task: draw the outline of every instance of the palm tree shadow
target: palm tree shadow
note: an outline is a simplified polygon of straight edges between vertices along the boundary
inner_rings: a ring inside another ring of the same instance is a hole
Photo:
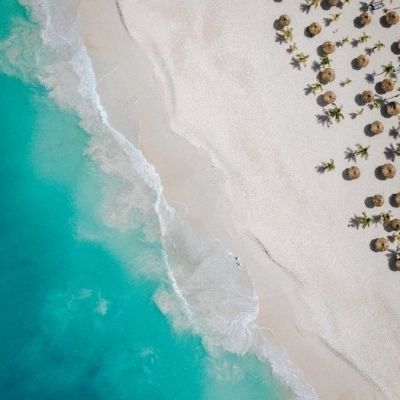
[[[375,72],[371,73],[367,73],[366,75],[366,78],[365,78],[367,82],[373,84],[371,83],[375,83]]]
[[[350,113],[351,120],[352,119],[356,119],[358,115],[357,113],[354,112]]]
[[[294,69],[302,70],[301,69],[301,67],[299,62],[293,57],[292,58],[290,64],[291,65],[292,65]]]
[[[367,12],[369,8],[369,4],[366,2],[360,2],[361,5],[359,9],[362,12]]]
[[[390,270],[393,271],[398,271],[398,269],[396,267],[396,261],[400,259],[399,256],[399,255],[396,251],[392,250],[389,250],[386,254],[386,256],[388,260],[388,265]]]
[[[353,48],[354,48],[358,47],[359,41],[356,39],[352,39],[352,41],[350,43]]]
[[[304,12],[308,14],[310,12],[311,6],[312,5],[306,4],[302,3],[304,4],[300,4],[300,9],[303,13]]]
[[[395,149],[393,145],[394,144],[390,144],[390,147],[385,147],[384,153],[386,158],[387,159],[393,162],[394,162],[395,159],[397,154],[396,153]]]
[[[329,27],[333,20],[331,19],[333,18],[326,18],[322,19],[324,20],[324,25],[327,27]]]
[[[276,36],[275,41],[282,45],[282,44],[286,42],[286,39],[278,32],[276,32]]]
[[[348,227],[356,228],[358,230],[360,226],[360,220],[355,217],[351,217],[353,218],[350,218],[348,225]]]
[[[304,87],[304,91],[307,96],[311,94],[312,92],[312,86],[309,84],[305,89]]]
[[[318,114],[320,115],[316,115],[317,121],[317,122],[323,126],[331,127],[330,126],[332,125],[332,121],[327,115],[323,114]]]
[[[389,136],[394,137],[392,138],[396,139],[398,138],[400,134],[399,129],[397,129],[394,127],[392,127],[389,131]]]
[[[375,227],[376,226],[381,222],[381,215],[379,214],[377,215],[372,215],[372,221]],[[372,207],[369,208],[375,207],[374,206],[372,202],[372,197],[370,197],[371,201]]]
[[[318,61],[313,61],[312,66],[311,64],[311,68],[314,72],[318,72],[321,70],[321,66],[320,63],[316,62]]]
[[[317,173],[322,174],[326,173],[325,172],[325,169],[323,165],[319,165],[315,167],[315,168],[317,172]]]
[[[353,162],[356,163],[356,156],[355,151],[348,147],[345,152],[345,159],[349,161],[349,162]]]

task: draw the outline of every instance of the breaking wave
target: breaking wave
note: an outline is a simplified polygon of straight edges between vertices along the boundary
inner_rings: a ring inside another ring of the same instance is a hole
[[[258,300],[248,272],[221,243],[211,237],[205,237],[191,228],[165,201],[159,176],[140,151],[121,134],[111,126],[96,89],[96,79],[89,56],[79,36],[78,16],[78,2],[71,0],[22,0],[22,4],[28,9],[34,23],[23,20],[15,21],[13,33],[0,44],[0,49],[4,56],[0,62],[0,70],[29,81],[38,81],[45,86],[60,107],[71,110],[79,116],[84,130],[91,135],[87,152],[107,175],[115,179],[105,181],[101,203],[101,215],[107,226],[124,231],[142,227],[149,242],[162,242],[164,265],[160,266],[162,279],[154,298],[160,310],[169,317],[176,329],[188,329],[201,336],[206,347],[212,353],[220,348],[238,354],[253,352],[270,363],[274,373],[290,387],[298,399],[316,399],[313,389],[304,383],[302,376],[290,363],[282,349],[267,342],[255,324],[258,311]]]

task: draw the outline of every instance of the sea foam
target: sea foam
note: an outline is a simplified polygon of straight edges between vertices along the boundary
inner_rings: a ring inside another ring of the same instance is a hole
[[[44,85],[59,105],[76,113],[81,118],[81,126],[92,136],[87,152],[107,175],[115,178],[114,184],[105,182],[102,203],[102,217],[108,226],[125,231],[141,226],[145,231],[149,242],[161,241],[163,249],[165,280],[161,282],[154,298],[161,311],[168,316],[176,329],[188,329],[201,336],[207,349],[212,353],[222,349],[239,354],[254,352],[262,359],[269,361],[275,374],[290,387],[298,399],[316,399],[313,389],[305,383],[300,373],[293,367],[282,349],[267,342],[255,324],[258,311],[258,300],[247,270],[237,262],[231,253],[213,237],[205,237],[196,232],[165,201],[159,176],[140,151],[121,134],[111,126],[96,89],[96,79],[88,53],[79,36],[78,11],[79,2],[74,0],[20,0],[27,7],[35,23],[17,21],[12,35],[0,44],[0,48],[6,56],[0,64],[1,69],[7,73],[19,76],[26,80],[35,79]],[[23,40],[22,50],[16,51],[15,43]],[[99,309],[102,313],[106,308],[103,303]],[[32,47],[32,41],[39,44]]]

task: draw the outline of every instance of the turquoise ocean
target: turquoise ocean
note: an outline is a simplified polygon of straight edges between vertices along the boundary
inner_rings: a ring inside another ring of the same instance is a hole
[[[2,0],[0,4],[0,217],[0,337],[1,349],[0,398],[10,400],[30,399],[179,400],[234,400],[257,399],[280,400],[290,398],[313,398],[278,350],[263,343],[253,323],[257,310],[256,299],[245,271],[237,266],[229,252],[209,240],[194,248],[199,239],[173,212],[163,200],[156,172],[108,125],[107,116],[91,86],[93,79],[83,48],[74,45],[72,2],[36,0],[20,4],[15,0]],[[55,26],[65,30],[55,32]]]

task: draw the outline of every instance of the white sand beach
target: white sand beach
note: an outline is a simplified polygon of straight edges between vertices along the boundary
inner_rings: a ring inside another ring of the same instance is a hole
[[[389,196],[400,191],[398,178],[382,180],[376,178],[374,169],[388,161],[384,149],[397,142],[388,132],[399,125],[398,117],[387,118],[381,115],[381,110],[358,105],[354,98],[365,90],[373,90],[384,75],[375,76],[375,83],[367,82],[366,77],[391,60],[398,66],[399,58],[391,50],[392,43],[400,39],[399,24],[389,28],[381,26],[382,9],[374,12],[372,23],[361,29],[353,22],[363,3],[354,0],[340,9],[311,8],[308,13],[300,11],[300,2],[261,0],[242,1],[121,0],[117,3],[104,0],[84,0],[80,10],[81,35],[94,65],[100,97],[113,125],[138,147],[160,175],[166,200],[184,213],[192,225],[216,237],[233,253],[250,272],[259,300],[258,325],[269,339],[283,347],[292,363],[301,371],[320,399],[398,399],[400,391],[400,332],[399,272],[391,271],[385,254],[370,250],[371,240],[391,234],[379,224],[363,229],[349,226],[350,219],[364,211],[371,216],[391,209],[393,217],[400,217],[400,211],[389,204]],[[324,114],[317,101],[319,94],[305,94],[306,85],[316,82],[317,73],[311,68],[313,61],[318,61],[317,47],[327,40],[338,41],[344,37],[357,38],[365,31],[372,38],[354,48],[349,42],[330,55],[337,78],[323,90],[334,90],[345,119],[329,126],[319,123],[316,116]],[[292,55],[287,52],[289,46],[276,41],[276,20],[282,14],[289,14],[298,51],[310,55],[307,65],[299,70],[291,64]],[[354,163],[344,158],[347,148],[355,149],[357,143],[370,147],[368,160],[356,157],[361,173],[360,179],[350,181],[343,178],[342,172]],[[387,46],[371,54],[369,66],[360,70],[352,68],[352,60],[380,40]],[[382,121],[386,130],[380,135],[372,136],[365,134],[365,126],[376,120]],[[375,194],[385,195],[384,207],[371,209],[364,204],[366,198]],[[313,20],[323,25],[321,34],[311,38],[303,32]],[[316,167],[331,159],[335,160],[336,170],[319,174]],[[323,19],[340,12],[340,19],[325,27]],[[349,114],[363,108],[363,114],[353,119]],[[347,77],[353,81],[347,85],[340,85]],[[393,163],[400,169],[397,157]]]

